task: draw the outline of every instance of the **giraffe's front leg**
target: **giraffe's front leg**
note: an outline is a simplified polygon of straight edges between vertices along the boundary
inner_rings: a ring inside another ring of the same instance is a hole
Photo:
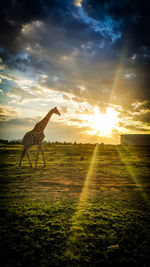
[[[45,167],[46,165],[46,163],[44,153],[42,146],[41,144],[40,149],[42,154],[44,165]]]

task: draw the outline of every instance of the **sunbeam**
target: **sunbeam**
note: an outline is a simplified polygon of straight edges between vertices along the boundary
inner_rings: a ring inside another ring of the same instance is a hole
[[[116,87],[117,89],[117,85],[119,81],[121,71],[124,69],[123,66],[123,62],[126,57],[127,51],[127,38],[124,42],[124,43],[121,54],[116,70],[114,77],[114,79],[112,85],[112,89],[111,89],[108,102],[111,102],[112,101],[115,96],[116,98],[115,91]]]
[[[75,247],[77,243],[78,239],[78,233],[79,229],[81,232],[82,228],[81,226],[82,216],[83,215],[86,208],[86,202],[88,199],[90,191],[90,186],[92,181],[92,177],[94,173],[96,170],[96,159],[99,147],[99,144],[97,143],[94,149],[90,164],[85,180],[81,194],[79,200],[77,208],[75,213],[73,217],[72,218],[71,234],[68,241],[68,248],[70,249],[66,251],[66,257],[68,252],[69,251],[70,251],[72,247],[72,253],[75,254]]]
[[[82,192],[79,200],[79,204],[78,206],[86,200],[88,196],[88,192],[90,185],[92,176],[94,172],[96,165],[96,158],[99,146],[99,144],[97,143],[94,150],[90,165],[86,178],[84,184]]]
[[[126,168],[126,169],[133,181],[135,183],[139,190],[141,195],[145,201],[149,204],[149,198],[148,200],[147,196],[143,190],[142,186],[138,180],[132,168],[132,166],[130,162],[128,157],[126,157],[123,155],[123,151],[122,150],[117,148],[118,151],[122,161],[124,164]],[[129,148],[125,146],[123,148],[128,154],[132,152],[128,150],[130,149]]]
[[[73,222],[75,222],[82,211],[82,209],[84,206],[86,202],[86,201],[88,198],[90,191],[90,186],[92,181],[92,177],[95,170],[96,164],[96,157],[98,152],[99,144],[97,143],[94,150],[91,160],[87,175],[85,179],[85,180],[81,194],[79,200],[76,212],[73,218]]]

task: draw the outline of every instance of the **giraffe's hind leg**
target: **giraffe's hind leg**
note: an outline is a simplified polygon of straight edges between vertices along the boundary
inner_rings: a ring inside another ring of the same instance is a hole
[[[29,156],[29,152],[30,151],[26,150],[26,154],[31,168],[32,168],[32,164]]]
[[[44,153],[42,146],[41,144],[40,149],[42,154],[44,165],[45,167],[46,165],[46,163]]]
[[[39,155],[40,149],[40,145],[38,145],[36,159],[35,164],[35,168],[37,168],[38,157]]]
[[[24,148],[21,154],[19,165],[19,169],[21,166],[22,160],[25,155],[26,151]]]

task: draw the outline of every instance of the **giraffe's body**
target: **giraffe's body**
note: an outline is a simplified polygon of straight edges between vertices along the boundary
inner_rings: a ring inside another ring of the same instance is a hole
[[[39,122],[35,125],[35,126],[31,131],[27,132],[23,138],[22,143],[24,145],[24,149],[22,152],[20,160],[19,167],[21,167],[22,160],[25,154],[27,155],[31,168],[32,166],[31,162],[30,160],[28,151],[30,147],[34,145],[38,145],[38,149],[37,154],[35,166],[37,166],[37,162],[39,153],[40,150],[42,153],[44,164],[45,166],[46,164],[44,156],[44,152],[42,148],[42,142],[45,136],[44,134],[44,130],[51,117],[53,113],[60,115],[59,111],[58,110],[56,106],[54,109],[50,110],[46,116]]]
[[[34,129],[26,133],[24,137],[23,136],[22,145],[23,143],[24,147],[29,148],[34,145],[38,145],[41,144],[45,136],[43,132],[42,131],[38,131],[38,132]]]

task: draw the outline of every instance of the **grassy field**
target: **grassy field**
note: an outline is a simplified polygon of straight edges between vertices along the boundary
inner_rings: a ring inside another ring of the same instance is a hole
[[[17,167],[22,148],[22,145],[0,145],[0,162],[1,168],[0,189],[0,198],[1,202],[0,209],[1,214],[0,219],[0,266],[47,266],[126,266],[130,264],[133,266],[149,266],[150,256],[150,148],[138,147],[128,147],[105,145],[75,144],[48,144],[44,143],[44,149],[46,158],[47,166],[43,167],[42,157],[39,158],[38,169],[30,168],[26,157],[24,158],[21,170]],[[30,154],[33,163],[36,156],[36,147],[32,147]]]

